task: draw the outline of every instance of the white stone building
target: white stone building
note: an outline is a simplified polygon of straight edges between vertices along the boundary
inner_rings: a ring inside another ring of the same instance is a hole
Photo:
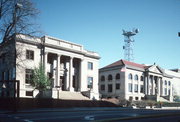
[[[98,66],[100,57],[97,53],[85,50],[82,45],[77,44],[63,40],[48,36],[44,36],[40,38],[36,37],[26,36],[28,35],[18,34],[15,39],[14,36],[10,41],[6,42],[2,42],[0,45],[0,80],[10,80],[15,79],[20,81],[20,97],[34,97],[37,95],[38,91],[33,88],[30,84],[33,69],[38,66],[41,61],[45,67],[45,72],[49,77],[52,81],[52,89],[51,94],[53,98],[59,98],[57,92],[62,91],[76,92],[80,93],[84,93],[90,97],[90,99],[99,99],[98,84]]]
[[[118,61],[113,63],[100,69],[99,72],[99,91],[102,96],[102,98],[110,98],[114,97],[122,99],[132,100],[136,100],[151,99],[158,101],[173,101],[173,96],[172,98],[173,92],[172,87],[174,82],[180,82],[180,72],[178,77],[174,75],[175,71],[171,71],[165,70],[158,66],[154,64],[149,66],[132,62],[131,62],[124,60],[120,60]]]

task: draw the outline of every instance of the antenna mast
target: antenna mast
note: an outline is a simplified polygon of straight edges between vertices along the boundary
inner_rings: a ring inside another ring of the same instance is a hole
[[[125,45],[123,46],[124,52],[124,59],[128,61],[133,61],[134,60],[133,53],[132,42],[134,42],[134,39],[131,37],[135,35],[140,31],[138,29],[134,29],[131,31],[127,31],[123,30],[123,34],[121,35],[124,35],[124,39]]]

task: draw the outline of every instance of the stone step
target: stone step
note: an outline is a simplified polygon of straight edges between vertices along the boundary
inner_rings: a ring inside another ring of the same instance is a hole
[[[59,99],[73,100],[91,100],[87,97],[83,96],[80,92],[76,92],[64,91],[59,91]]]

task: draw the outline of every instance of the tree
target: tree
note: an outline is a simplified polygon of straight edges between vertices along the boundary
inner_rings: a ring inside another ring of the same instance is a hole
[[[29,35],[37,34],[37,32],[39,32],[37,28],[38,27],[36,23],[35,25],[35,22],[33,22],[39,13],[39,11],[35,8],[33,3],[29,0],[0,0],[0,36],[1,40],[6,41],[8,41],[13,34],[16,33],[21,33]]]
[[[32,86],[39,90],[40,94],[44,91],[50,88],[51,84],[49,79],[46,75],[45,73],[44,66],[43,67],[42,63],[40,63],[38,68],[35,68],[33,72],[33,76],[31,84]]]

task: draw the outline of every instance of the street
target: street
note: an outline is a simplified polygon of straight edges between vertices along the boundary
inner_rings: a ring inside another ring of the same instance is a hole
[[[88,108],[83,109],[81,108],[72,109],[74,108],[70,109],[58,109],[54,111],[54,110],[51,111],[50,109],[43,111],[45,110],[33,111],[20,111],[17,113],[1,113],[0,116],[0,121],[3,122],[12,122],[10,121],[19,122],[39,122],[44,121],[42,122],[57,121],[61,121],[72,122],[76,121],[80,122],[87,121],[128,121],[133,122],[138,121],[152,121],[156,120],[161,121],[161,120],[165,121],[170,120],[175,122],[180,121],[180,110],[162,110],[142,109],[133,109],[113,108],[94,108],[96,109]]]

